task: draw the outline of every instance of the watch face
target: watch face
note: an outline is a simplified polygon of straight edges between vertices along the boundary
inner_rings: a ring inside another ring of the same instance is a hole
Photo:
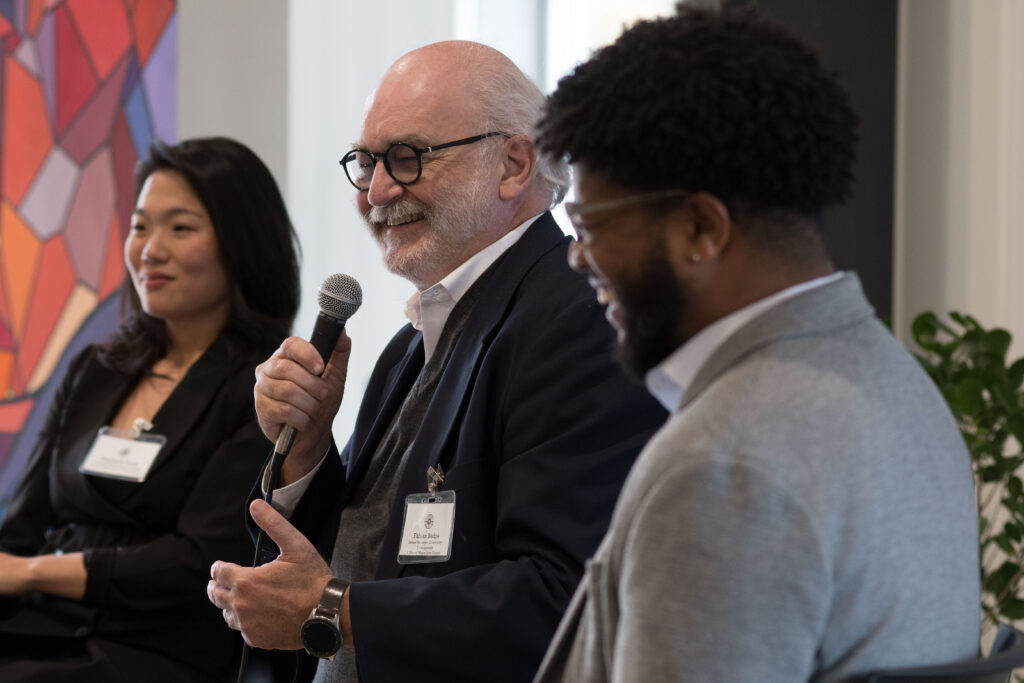
[[[340,634],[336,626],[330,621],[322,617],[312,617],[304,622],[301,629],[301,639],[306,650],[311,655],[323,658],[332,656],[339,650],[341,643]]]

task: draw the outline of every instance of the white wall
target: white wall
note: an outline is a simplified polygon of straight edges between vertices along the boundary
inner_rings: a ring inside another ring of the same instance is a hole
[[[956,0],[901,0],[900,11],[895,231],[894,327],[905,340],[912,317],[925,309],[943,312],[953,309],[972,313],[983,325],[1005,327],[1016,337],[1010,356],[1024,355],[1024,268],[1024,40],[1024,4],[1016,0],[988,0],[979,3]]]
[[[178,109],[179,139],[210,135],[226,135],[237,139],[251,147],[272,170],[284,193],[287,184],[285,174],[287,151],[286,127],[287,39],[287,4],[275,0],[178,0],[179,72]]]

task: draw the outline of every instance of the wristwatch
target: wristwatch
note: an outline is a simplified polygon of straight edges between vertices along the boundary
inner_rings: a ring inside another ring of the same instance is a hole
[[[351,583],[345,579],[332,578],[325,587],[319,605],[313,609],[308,618],[303,622],[300,632],[301,641],[307,653],[315,657],[332,660],[344,642],[339,627],[339,611],[343,596]]]

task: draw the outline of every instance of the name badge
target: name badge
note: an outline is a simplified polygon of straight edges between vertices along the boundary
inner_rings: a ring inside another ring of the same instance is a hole
[[[137,431],[126,431],[103,426],[99,431],[95,440],[79,468],[82,473],[114,479],[137,482],[144,482],[155,459],[166,442],[166,437],[154,434],[141,434]]]
[[[454,526],[455,502],[455,491],[441,491],[407,495],[404,512],[401,542],[397,560],[399,564],[415,564],[447,561],[451,555]]]

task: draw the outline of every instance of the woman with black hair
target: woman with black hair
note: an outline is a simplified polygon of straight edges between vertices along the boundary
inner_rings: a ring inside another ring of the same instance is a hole
[[[240,643],[205,597],[209,568],[216,558],[246,563],[253,551],[243,523],[244,503],[269,449],[253,410],[254,368],[287,336],[299,304],[297,241],[282,198],[269,170],[249,148],[227,138],[204,138],[171,145],[156,142],[136,170],[136,205],[123,251],[128,272],[122,294],[122,327],[106,344],[88,347],[75,358],[55,397],[42,433],[0,526],[0,681],[224,681],[229,676]]]

